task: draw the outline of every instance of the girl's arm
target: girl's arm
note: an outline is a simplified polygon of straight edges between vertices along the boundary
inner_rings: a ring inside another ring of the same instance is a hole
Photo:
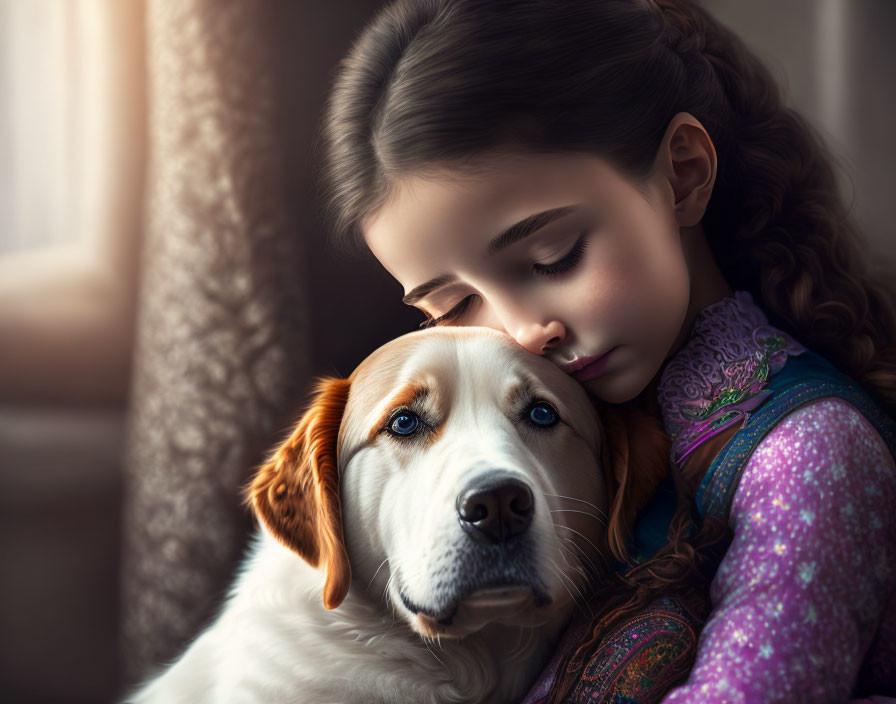
[[[746,466],[735,495],[730,520],[735,535],[711,587],[713,610],[700,638],[695,665],[686,684],[670,692],[663,704],[687,702],[814,702],[847,700],[889,597],[896,591],[896,509],[896,470],[884,441],[857,409],[843,400],[829,398],[810,403],[785,417],[756,448]]]

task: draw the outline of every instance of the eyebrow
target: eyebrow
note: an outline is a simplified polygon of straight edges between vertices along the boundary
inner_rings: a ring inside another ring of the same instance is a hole
[[[426,386],[414,383],[409,383],[392,396],[380,417],[370,429],[368,435],[368,442],[373,442],[376,436],[385,425],[392,414],[396,409],[402,407],[409,408],[413,405],[422,401],[428,396],[429,390]]]
[[[509,388],[505,395],[504,402],[504,407],[510,412],[516,410],[538,395],[534,392],[534,386],[529,379],[524,379]]]
[[[578,206],[570,205],[541,212],[528,217],[516,223],[498,235],[489,242],[487,249],[489,254],[494,254],[531,235],[558,219],[563,217],[576,210]],[[428,281],[414,288],[402,298],[402,302],[408,305],[412,305],[428,295],[434,290],[457,280],[456,276],[452,274],[443,274]]]
[[[561,405],[551,393],[546,390],[543,384],[538,381],[537,378],[526,373],[521,380],[510,387],[507,391],[504,398],[504,405],[509,411],[513,411],[535,399],[540,399],[558,407]]]

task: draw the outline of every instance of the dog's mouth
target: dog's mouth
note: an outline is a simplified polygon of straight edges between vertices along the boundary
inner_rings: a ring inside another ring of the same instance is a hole
[[[535,612],[552,604],[551,596],[541,586],[510,579],[499,579],[467,589],[447,605],[437,610],[415,603],[399,588],[398,595],[403,606],[414,616],[412,625],[422,634],[429,637],[445,636],[452,637],[462,637],[479,630],[489,623],[534,623],[537,619]]]

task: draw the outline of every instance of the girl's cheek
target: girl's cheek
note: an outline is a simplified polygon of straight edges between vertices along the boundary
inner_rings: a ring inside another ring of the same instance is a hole
[[[631,305],[639,287],[637,272],[632,269],[633,257],[622,251],[622,256],[605,256],[599,256],[591,263],[583,284],[582,299],[587,300],[589,308],[603,320],[611,320],[624,319],[630,312]]]
[[[563,313],[562,320],[575,331],[575,336],[585,345],[585,349],[577,349],[578,352],[592,354],[599,351],[595,348],[614,342],[627,315],[627,292],[621,281],[612,281],[605,277],[596,277],[597,279],[564,294],[556,305]]]

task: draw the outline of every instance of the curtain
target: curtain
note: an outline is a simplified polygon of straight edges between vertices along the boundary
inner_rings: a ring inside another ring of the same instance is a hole
[[[289,197],[292,188],[276,59],[272,47],[277,28],[277,5],[249,0],[148,0],[146,21],[149,82],[149,148],[148,187],[125,475],[124,536],[122,603],[123,656],[126,679],[132,681],[179,653],[218,608],[244,546],[249,518],[239,493],[254,466],[288,424],[287,411],[295,407],[307,385],[309,361],[301,227]]]

